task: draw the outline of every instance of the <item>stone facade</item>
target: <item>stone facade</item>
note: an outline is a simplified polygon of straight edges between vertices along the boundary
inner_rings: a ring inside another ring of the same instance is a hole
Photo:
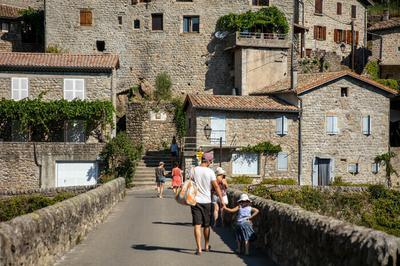
[[[10,221],[6,222],[0,223],[0,265],[52,265],[66,253],[81,242],[91,230],[92,230],[106,218],[115,204],[122,200],[125,195],[125,181],[122,177],[88,192],[48,207],[41,209],[29,214],[17,217]]]
[[[11,78],[28,78],[29,88],[28,87],[29,99],[36,99],[41,94],[43,94],[43,100],[60,100],[64,98],[64,79],[68,78],[69,79],[84,79],[85,87],[85,99],[90,100],[104,100],[113,101],[112,88],[112,73],[83,73],[47,72],[39,71],[41,72],[29,71],[3,71],[0,74],[0,98],[11,99]]]
[[[300,208],[254,196],[252,205],[261,211],[252,223],[257,235],[256,246],[263,249],[274,262],[282,266],[305,265],[313,266],[328,265],[398,265],[400,261],[400,238],[378,231],[358,226],[329,217],[310,212]],[[235,190],[228,190],[228,196],[231,207],[236,206],[236,202],[243,192]],[[230,220],[226,217],[225,221]]]
[[[68,143],[12,143],[2,142],[0,145],[0,191],[28,190],[35,189],[56,187],[56,161],[96,161],[105,144],[90,144]]]
[[[345,77],[300,95],[303,109],[301,126],[302,130],[302,162],[301,185],[312,185],[313,177],[313,161],[316,157],[330,159],[333,164],[332,177],[341,177],[345,181],[356,183],[385,183],[385,172],[383,166],[377,174],[372,174],[372,164],[376,156],[387,152],[389,148],[389,122],[390,102],[389,95],[367,84],[349,77]],[[330,136],[327,132],[327,116],[337,116],[339,133]],[[362,116],[371,115],[371,123],[372,129],[370,135],[364,135],[362,129]],[[354,175],[348,172],[348,165],[359,163],[359,173]],[[341,88],[348,88],[348,97],[341,97]]]
[[[187,117],[191,124],[189,131],[189,136],[196,136],[196,144],[197,148],[201,147],[203,151],[214,150],[214,159],[215,167],[219,161],[219,143],[206,139],[204,132],[204,128],[207,124],[211,125],[211,116],[222,115],[226,116],[225,129],[225,137],[226,141],[223,144],[222,167],[228,172],[228,176],[232,174],[232,153],[237,153],[240,148],[266,141],[269,141],[276,145],[281,145],[282,151],[288,154],[288,167],[287,171],[277,171],[277,159],[268,159],[265,170],[265,176],[275,178],[297,178],[298,172],[298,113],[270,112],[257,112],[206,110],[194,109],[188,108]],[[288,120],[288,135],[281,136],[276,133],[276,119],[284,114]],[[259,158],[259,176],[263,176],[264,172],[264,162],[263,158]]]
[[[176,127],[174,120],[174,113],[175,107],[169,103],[143,102],[142,103],[134,102],[129,104],[128,110],[126,116],[127,125],[126,126],[127,133],[134,142],[137,143],[142,144],[145,151],[151,151],[168,149],[169,150],[171,142],[174,136],[177,136]]]
[[[19,7],[24,8],[30,7],[39,9],[43,9],[45,0],[0,0],[0,4],[10,5]]]
[[[344,1],[339,1],[327,0],[323,2],[323,14],[315,14],[315,1],[304,1],[305,17],[304,26],[310,29],[306,35],[305,46],[306,49],[319,50],[324,50],[328,52],[336,52],[339,56],[347,57],[351,51],[351,45],[346,44],[346,49],[343,54],[340,48],[340,42],[339,44],[334,41],[334,29],[347,30],[351,30],[350,22],[352,21],[351,14],[352,5],[356,6],[356,19],[354,19],[355,27],[355,31],[358,31],[359,37],[358,47],[367,45],[364,42],[366,19],[365,10],[366,10],[361,1],[356,0]],[[326,40],[322,41],[316,40],[314,38],[314,26],[322,26],[326,27]],[[337,4],[338,2],[342,3],[342,15],[337,15]]]
[[[119,53],[121,60],[121,67],[119,71],[119,89],[124,90],[135,84],[139,84],[141,78],[154,82],[156,75],[166,70],[170,75],[174,83],[173,87],[176,92],[205,92],[217,94],[230,94],[234,86],[233,75],[233,54],[229,51],[224,51],[226,41],[213,38],[218,18],[231,12],[240,13],[257,7],[252,7],[250,0],[234,0],[212,1],[196,0],[188,2],[180,2],[173,0],[164,1],[159,0],[133,5],[128,1],[124,0],[103,1],[73,0],[66,2],[62,0],[47,0],[46,5],[46,45],[57,45],[71,52],[92,53],[96,51],[96,40],[105,41],[106,52]],[[183,16],[195,15],[200,17],[200,33],[183,33]],[[290,24],[293,12],[293,0],[272,0],[269,4],[278,6],[287,16]],[[93,11],[93,25],[89,27],[81,27],[79,23],[79,9],[87,8]],[[163,13],[163,31],[152,31],[151,14]],[[134,29],[133,23],[135,19],[140,20],[140,29]],[[122,24],[118,24],[118,15],[122,20]]]

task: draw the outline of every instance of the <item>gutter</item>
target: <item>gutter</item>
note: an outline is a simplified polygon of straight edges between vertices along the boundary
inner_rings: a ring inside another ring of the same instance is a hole
[[[298,98],[300,105],[299,116],[298,139],[298,185],[301,185],[302,167],[302,118],[303,102],[301,98],[299,96]]]

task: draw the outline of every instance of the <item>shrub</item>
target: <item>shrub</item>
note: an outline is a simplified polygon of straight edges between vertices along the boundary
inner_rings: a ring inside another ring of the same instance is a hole
[[[167,100],[171,99],[172,93],[171,89],[172,85],[171,77],[165,72],[163,72],[156,76],[155,89],[154,96],[157,101],[166,100]]]
[[[261,184],[270,185],[297,185],[297,181],[295,179],[291,178],[265,178],[261,183]]]
[[[172,100],[172,104],[174,105],[175,109],[174,116],[174,120],[177,132],[177,134],[179,138],[183,138],[186,134],[187,129],[186,128],[186,114],[184,108],[184,103],[181,98],[176,98]]]
[[[253,180],[253,178],[248,176],[237,176],[239,177],[234,177],[229,180],[229,184],[252,184]]]
[[[134,175],[137,161],[141,158],[142,151],[142,147],[134,145],[132,141],[129,138],[126,133],[118,133],[116,137],[109,142],[104,148],[100,155],[100,156],[105,163],[103,174],[110,175],[114,177],[124,177],[126,181],[126,184],[130,184]]]

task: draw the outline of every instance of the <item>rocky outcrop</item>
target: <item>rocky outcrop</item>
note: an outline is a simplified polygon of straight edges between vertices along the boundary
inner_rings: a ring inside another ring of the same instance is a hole
[[[52,265],[57,259],[76,245],[80,243],[90,230],[103,221],[110,211],[113,206],[124,197],[125,191],[125,181],[122,177],[88,192],[51,206],[47,207],[26,215],[20,216],[8,222],[0,223],[0,265]]]

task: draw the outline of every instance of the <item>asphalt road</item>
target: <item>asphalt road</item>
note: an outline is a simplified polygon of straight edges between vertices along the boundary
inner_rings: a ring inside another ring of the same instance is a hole
[[[233,253],[235,242],[233,232],[227,228],[218,228],[211,233],[211,252],[205,252],[200,256],[194,255],[195,245],[189,207],[178,205],[173,198],[171,192],[167,192],[166,198],[162,199],[156,198],[153,190],[128,191],[126,198],[115,207],[106,221],[88,235],[86,239],[63,257],[56,265],[60,266],[93,265],[106,266],[117,265],[154,266],[158,265],[167,266],[172,265],[177,266],[182,265],[186,266],[207,265],[219,266],[224,265],[275,265],[269,260],[256,250],[252,250],[252,256],[239,256]]]

